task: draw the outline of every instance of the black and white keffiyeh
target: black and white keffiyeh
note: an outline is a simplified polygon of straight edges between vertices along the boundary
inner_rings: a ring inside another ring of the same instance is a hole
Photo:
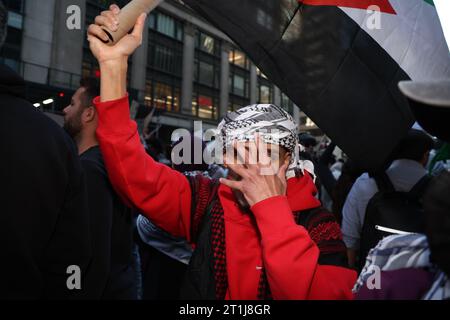
[[[255,140],[255,134],[258,134],[263,143],[278,145],[283,147],[291,153],[292,157],[291,163],[287,172],[287,177],[289,178],[295,175],[294,169],[306,170],[314,175],[314,165],[309,161],[301,161],[299,158],[300,146],[298,140],[298,127],[292,116],[280,107],[270,104],[255,104],[237,110],[233,112],[229,112],[219,124],[216,133],[216,141],[220,144],[224,153],[230,147],[235,140],[242,142]]]

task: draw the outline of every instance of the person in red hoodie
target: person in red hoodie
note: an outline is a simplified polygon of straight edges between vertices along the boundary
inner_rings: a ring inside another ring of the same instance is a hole
[[[226,150],[237,148],[238,159],[245,159],[241,165],[235,158],[226,156],[225,163],[230,170],[230,176],[219,183],[200,175],[186,176],[164,165],[156,163],[145,151],[140,141],[136,123],[130,120],[129,103],[126,88],[127,59],[141,43],[146,16],[142,14],[137,21],[132,33],[126,36],[113,46],[103,44],[109,39],[101,27],[105,26],[113,31],[118,27],[119,8],[114,5],[102,13],[88,29],[88,38],[91,50],[99,62],[101,74],[101,95],[94,100],[99,119],[97,135],[110,179],[115,189],[128,204],[135,207],[157,226],[173,236],[185,238],[195,249],[189,265],[181,296],[188,299],[352,299],[351,290],[356,280],[356,273],[347,268],[346,253],[339,225],[332,214],[326,211],[315,197],[317,191],[310,173],[299,169],[295,151],[298,145],[296,126],[291,116],[282,109],[272,105],[253,105],[228,114],[219,126],[218,143],[222,142]],[[262,147],[269,149],[276,157],[261,157],[257,160],[255,151]]]

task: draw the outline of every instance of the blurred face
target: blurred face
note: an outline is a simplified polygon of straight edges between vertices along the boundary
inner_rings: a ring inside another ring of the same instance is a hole
[[[287,150],[277,145],[260,142],[259,145],[258,150],[255,150],[255,144],[248,142],[238,142],[236,147],[240,152],[227,152],[224,157],[225,161],[225,165],[229,170],[228,178],[237,181],[241,180],[241,177],[229,168],[227,164],[231,163],[238,164],[243,164],[246,168],[250,164],[256,164],[260,165],[260,174],[270,174],[273,172],[278,172],[278,170],[283,164],[291,162],[291,155]],[[244,212],[250,213],[250,206],[244,196],[243,193],[234,189],[232,191],[237,202],[241,210]]]
[[[75,139],[79,136],[81,132],[83,127],[82,122],[82,116],[84,109],[85,111],[85,106],[83,106],[83,99],[82,99],[85,89],[86,88],[79,88],[72,97],[70,105],[69,105],[63,110],[64,114],[64,128],[71,137]]]
[[[246,166],[253,164],[259,164],[264,171],[265,168],[270,169],[270,168],[277,172],[278,170],[286,161],[289,162],[291,157],[290,153],[284,148],[277,145],[260,142],[255,148],[255,144],[251,142],[239,142],[235,144],[237,150],[228,150],[224,157],[226,166],[231,163],[236,164],[242,164]],[[264,172],[260,173],[264,175]]]

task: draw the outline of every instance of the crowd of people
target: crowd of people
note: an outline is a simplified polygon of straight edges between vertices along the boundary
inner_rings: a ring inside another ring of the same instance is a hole
[[[118,299],[122,300],[195,299],[237,300],[276,299],[450,299],[450,172],[449,133],[450,83],[423,84],[405,83],[400,86],[425,130],[412,128],[392,152],[384,167],[368,172],[348,158],[335,156],[336,144],[319,145],[313,136],[298,134],[296,121],[282,108],[272,105],[252,105],[228,113],[220,123],[213,143],[224,160],[211,165],[199,160],[193,151],[187,164],[171,163],[171,153],[165,154],[164,144],[148,131],[140,133],[130,115],[126,79],[128,58],[141,43],[146,16],[140,15],[132,32],[113,46],[105,45],[103,25],[114,31],[118,26],[119,9],[115,4],[96,18],[87,31],[90,48],[100,65],[101,79],[83,79],[64,112],[64,129],[58,126],[24,99],[25,82],[7,67],[0,65],[0,134],[3,150],[1,177],[6,187],[1,196],[0,231],[0,299]],[[6,31],[6,11],[0,3],[0,47]],[[169,143],[174,150],[185,141],[181,139]],[[186,145],[194,149],[198,143],[194,137]],[[441,120],[442,126],[428,120],[433,117]],[[201,140],[202,152],[208,146]]]

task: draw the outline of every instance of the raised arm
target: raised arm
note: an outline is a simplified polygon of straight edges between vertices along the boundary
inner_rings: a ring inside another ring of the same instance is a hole
[[[117,28],[120,9],[113,4],[108,11],[104,12],[96,18],[95,23],[89,27],[88,36],[91,50],[99,62],[101,75],[101,96],[94,101],[98,112],[98,122],[97,135],[110,180],[116,190],[127,203],[137,208],[155,224],[174,235],[189,238],[190,222],[191,193],[188,181],[183,175],[166,166],[155,162],[145,151],[140,141],[136,123],[130,119],[129,104],[126,89],[127,61],[129,56],[140,46],[145,23],[145,14],[141,15],[136,23],[132,33],[126,36],[113,46],[107,46],[98,39],[106,40],[107,36],[100,26],[106,26],[113,31]]]

